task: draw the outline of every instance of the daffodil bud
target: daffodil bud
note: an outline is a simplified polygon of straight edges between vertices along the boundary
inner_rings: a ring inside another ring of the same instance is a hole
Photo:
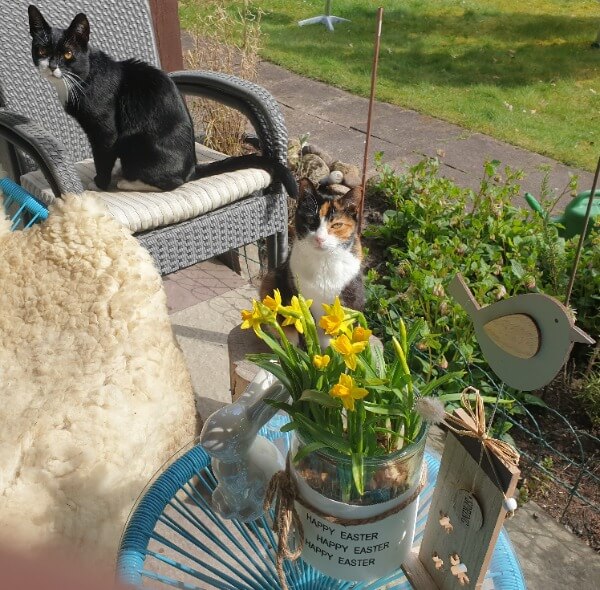
[[[407,336],[406,327],[404,322],[402,318],[400,318],[399,323],[399,328],[402,348],[405,355],[406,357],[407,351]]]
[[[403,369],[406,374],[409,374],[409,370],[404,352],[400,343],[394,336],[392,339],[394,349]]]

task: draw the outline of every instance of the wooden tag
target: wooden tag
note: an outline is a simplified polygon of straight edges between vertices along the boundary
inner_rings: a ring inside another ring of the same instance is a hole
[[[483,517],[481,508],[474,495],[466,490],[461,489],[456,491],[454,496],[452,505],[454,513],[453,523],[460,523],[472,531],[476,531],[480,529],[483,523]]]

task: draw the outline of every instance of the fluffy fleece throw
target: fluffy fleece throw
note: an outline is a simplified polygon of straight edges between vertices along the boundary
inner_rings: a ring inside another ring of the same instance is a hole
[[[114,557],[122,530],[132,505],[150,478],[174,452],[194,437],[197,429],[192,387],[185,361],[172,333],[162,282],[148,253],[93,198],[68,196],[54,205],[47,221],[24,231],[9,232],[9,222],[0,218],[0,542],[29,548],[73,544],[81,557]]]

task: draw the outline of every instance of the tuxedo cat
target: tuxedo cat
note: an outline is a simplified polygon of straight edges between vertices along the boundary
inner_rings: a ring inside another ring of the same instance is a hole
[[[307,178],[300,180],[298,202],[295,218],[295,237],[289,257],[283,264],[266,275],[260,287],[261,298],[272,294],[274,289],[280,289],[283,304],[288,305],[293,295],[300,293],[307,299],[313,299],[311,310],[317,324],[324,313],[322,303],[331,304],[338,295],[343,306],[362,311],[365,303],[364,285],[361,270],[362,253],[358,227],[358,209],[361,197],[361,189],[357,187],[349,191],[345,196],[334,198],[321,194]],[[328,340],[321,334],[322,345],[327,346]]]
[[[171,78],[159,69],[136,59],[118,61],[89,45],[90,25],[84,13],[77,14],[67,29],[50,27],[36,6],[28,7],[33,61],[42,76],[53,84],[67,113],[78,121],[90,141],[96,170],[95,185],[105,191],[109,185],[114,164],[120,158],[123,179],[116,185],[122,190],[173,190],[187,181],[220,173],[249,168],[263,168],[284,184],[289,194],[296,197],[297,185],[290,171],[281,163],[263,156],[249,155],[201,165],[196,160],[192,119],[184,101]]]

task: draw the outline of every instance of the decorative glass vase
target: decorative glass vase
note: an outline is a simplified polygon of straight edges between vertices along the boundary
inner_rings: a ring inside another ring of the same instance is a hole
[[[353,581],[370,581],[387,575],[398,569],[411,550],[418,506],[418,495],[422,479],[423,459],[427,429],[424,425],[413,443],[396,452],[364,460],[364,494],[360,495],[353,484],[351,458],[328,450],[313,451],[296,463],[292,461],[297,451],[305,442],[296,431],[292,442],[290,468],[296,482],[300,499],[296,507],[304,528],[304,546],[302,558],[323,573],[338,579]]]

